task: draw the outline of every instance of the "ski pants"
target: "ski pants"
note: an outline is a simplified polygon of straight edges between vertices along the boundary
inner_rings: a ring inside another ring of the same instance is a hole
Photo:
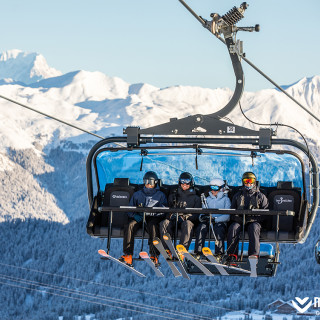
[[[123,251],[125,255],[133,255],[134,249],[134,237],[138,230],[142,227],[143,221],[138,222],[135,220],[129,218],[128,224],[125,225],[124,230],[123,247]],[[164,218],[160,217],[150,217],[146,216],[146,227],[149,237],[148,241],[150,256],[158,256],[159,254],[158,250],[154,247],[153,243],[153,239],[160,236],[159,227],[160,221]]]
[[[260,249],[260,236],[261,226],[259,222],[251,222],[244,225],[246,226],[249,238],[249,243],[248,256],[253,255],[259,255]],[[233,222],[230,226],[228,230],[227,243],[227,254],[233,254],[238,255],[238,248],[240,237],[240,233],[242,230],[242,224],[237,222]]]
[[[226,234],[227,228],[226,223],[221,222],[219,223],[215,223],[213,227],[213,230],[215,234],[217,241],[215,245],[215,254],[223,254],[224,252],[224,241]],[[197,227],[195,232],[196,234],[195,248],[194,251],[196,253],[201,253],[203,248],[205,244],[205,240],[208,232],[209,223],[200,223]],[[214,238],[212,234],[212,230],[210,230],[211,234],[211,238],[215,239]]]
[[[184,221],[179,220],[178,222],[178,226],[181,230],[181,234],[179,244],[183,245],[187,250],[188,250],[192,240],[192,231],[196,223],[190,220],[182,220]],[[174,237],[176,224],[176,220],[172,220],[166,219],[160,223],[160,230],[161,238],[163,245],[165,249],[169,249],[168,248],[163,239],[163,235],[168,232],[173,240]]]

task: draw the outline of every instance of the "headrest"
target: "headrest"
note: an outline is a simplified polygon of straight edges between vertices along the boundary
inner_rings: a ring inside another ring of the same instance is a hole
[[[114,186],[129,186],[129,178],[114,178]]]
[[[278,181],[277,184],[277,189],[293,189],[294,185],[292,181]]]

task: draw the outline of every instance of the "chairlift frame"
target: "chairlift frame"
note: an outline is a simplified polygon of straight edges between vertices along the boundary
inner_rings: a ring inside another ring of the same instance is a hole
[[[99,191],[99,181],[95,161],[97,156],[102,150],[117,151],[124,150],[128,151],[159,148],[172,149],[191,147],[195,149],[197,154],[197,148],[203,145],[209,148],[215,149],[242,150],[254,152],[285,154],[291,154],[298,158],[302,166],[303,188],[303,199],[307,201],[306,183],[304,159],[296,152],[285,150],[275,150],[275,146],[283,148],[293,147],[307,156],[311,179],[310,183],[312,196],[309,200],[311,205],[307,202],[305,204],[307,213],[305,229],[302,234],[293,241],[287,241],[291,243],[304,243],[308,236],[315,218],[319,203],[319,175],[318,166],[314,156],[306,146],[297,141],[275,137],[277,133],[271,128],[262,128],[258,131],[239,126],[223,119],[227,115],[234,109],[240,100],[244,89],[244,76],[241,61],[244,55],[242,51],[242,42],[235,42],[235,33],[246,28],[238,28],[234,25],[239,21],[237,17],[235,23],[231,23],[226,16],[221,17],[216,14],[212,14],[212,21],[205,20],[196,14],[191,9],[183,0],[179,0],[197,19],[207,29],[226,44],[231,60],[236,79],[236,85],[233,95],[227,105],[217,112],[205,115],[201,114],[193,115],[181,119],[173,118],[168,122],[148,128],[144,128],[129,126],[123,129],[123,136],[105,138],[94,145],[88,154],[86,166],[87,176],[87,186],[90,214],[87,226],[87,231],[91,236],[95,236],[90,225],[92,215],[101,212],[110,212],[107,249],[109,253],[112,234],[112,213],[117,212],[126,212],[129,208],[103,207],[99,199],[99,195],[94,195],[92,168],[95,168],[95,177]],[[275,275],[279,257],[279,243],[286,242],[279,240],[279,216],[284,215],[293,215],[293,212],[283,211],[271,211],[267,214],[277,215],[276,250],[275,258],[272,263],[276,266],[272,269],[271,275]],[[191,209],[186,210],[165,208],[161,208],[161,212],[178,212],[199,213],[199,210]],[[130,212],[159,212],[160,208],[136,208],[131,207]],[[231,210],[224,213],[231,214],[242,214],[244,219],[247,214],[253,214],[248,210]],[[240,7],[232,9],[238,16],[243,14],[248,5],[244,2]],[[215,209],[201,209],[201,213],[214,213]],[[120,143],[126,143],[125,147],[119,148],[114,145]],[[221,40],[220,33],[224,36],[225,40]],[[250,26],[248,31],[253,31]],[[232,16],[233,12],[228,15]]]

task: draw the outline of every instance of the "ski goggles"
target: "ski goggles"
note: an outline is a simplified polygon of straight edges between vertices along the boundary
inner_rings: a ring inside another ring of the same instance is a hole
[[[187,185],[191,184],[191,179],[180,179],[179,182],[181,184],[189,184]]]
[[[254,184],[256,180],[253,178],[245,178],[247,179],[243,179],[243,183],[246,184]]]
[[[210,189],[214,191],[218,191],[224,187],[225,185],[220,186],[216,185],[210,185]]]
[[[152,186],[153,186],[158,182],[154,179],[143,179],[143,182],[146,186],[148,184]]]

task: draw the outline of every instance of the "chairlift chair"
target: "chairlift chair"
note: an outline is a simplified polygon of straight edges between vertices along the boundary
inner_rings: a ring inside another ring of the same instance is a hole
[[[179,0],[197,19],[204,27],[226,44],[236,78],[235,90],[229,102],[219,111],[208,115],[198,114],[179,119],[173,118],[168,122],[148,128],[134,127],[130,126],[123,129],[123,136],[105,138],[94,145],[88,154],[86,166],[87,176],[87,187],[90,212],[87,224],[87,233],[91,236],[107,239],[107,252],[109,252],[112,238],[123,239],[123,228],[127,218],[126,212],[170,212],[207,213],[220,212],[216,209],[199,209],[145,208],[128,207],[129,200],[135,190],[142,186],[135,180],[138,173],[144,171],[147,165],[145,160],[155,154],[159,157],[174,155],[175,159],[194,158],[193,174],[197,175],[199,163],[208,161],[216,155],[224,153],[231,157],[238,153],[250,158],[253,164],[257,157],[279,157],[285,159],[293,159],[300,167],[300,179],[299,186],[295,186],[291,181],[278,181],[272,186],[261,185],[269,199],[270,209],[262,213],[269,217],[269,225],[261,234],[261,246],[267,246],[265,255],[260,257],[257,270],[258,276],[275,276],[279,260],[279,243],[304,243],[308,236],[316,215],[319,202],[318,188],[319,182],[317,162],[308,147],[297,141],[279,137],[271,126],[262,128],[257,131],[233,124],[224,118],[234,109],[241,99],[244,87],[244,77],[241,62],[243,55],[241,42],[235,40],[236,31],[258,31],[258,27],[239,28],[235,25],[242,17],[248,5],[244,3],[238,8],[234,8],[222,17],[216,14],[211,14],[212,20],[208,21],[195,14],[183,0]],[[246,216],[254,212],[248,210],[224,210],[225,214],[242,214],[244,221]],[[168,194],[173,186],[162,180],[162,190]],[[241,249],[242,253],[247,251],[246,232],[242,237]],[[310,177],[309,186],[310,194],[307,193],[306,171],[309,167]],[[130,157],[136,159],[130,162],[133,168],[130,173],[125,163]],[[188,273],[203,274],[196,268],[189,268]],[[316,245],[316,258],[320,264],[319,246]],[[199,188],[204,190],[206,183],[198,183]],[[142,230],[136,237],[142,239],[143,234]],[[113,166],[117,169],[114,174],[110,174]],[[217,270],[212,266],[211,271],[218,274]],[[231,190],[237,188],[236,184],[230,186]],[[243,259],[243,264],[245,268],[247,261]],[[119,142],[125,146],[119,147]],[[273,243],[272,249],[268,246]],[[212,239],[206,239],[212,243]]]

